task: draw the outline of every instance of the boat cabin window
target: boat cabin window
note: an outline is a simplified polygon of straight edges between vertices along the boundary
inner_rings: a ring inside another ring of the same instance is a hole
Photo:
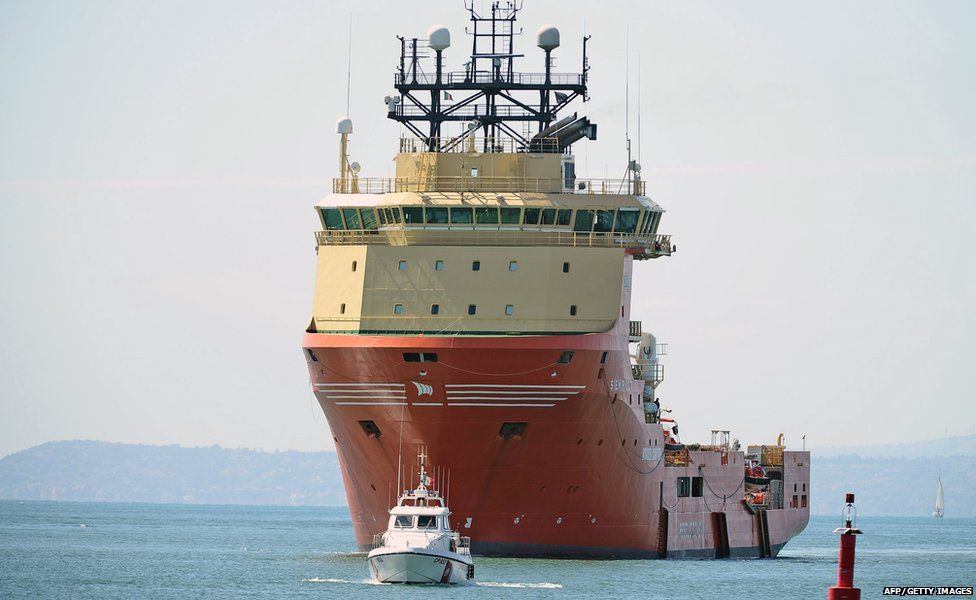
[[[345,228],[349,230],[358,230],[361,228],[360,223],[358,210],[354,208],[344,208],[342,211],[346,226]]]
[[[467,207],[452,207],[450,210],[450,220],[452,224],[469,224],[473,222],[472,217],[472,209]]]
[[[596,219],[593,230],[596,232],[610,232],[612,228],[614,216],[614,211],[610,210],[597,210]]]
[[[591,231],[593,223],[594,211],[592,210],[577,210],[574,228],[574,231],[581,232],[587,232]]]
[[[514,224],[516,225],[520,223],[521,215],[521,208],[502,207],[500,210],[502,224]]]
[[[571,221],[572,211],[571,209],[560,209],[557,211],[556,224],[560,226],[566,226],[570,225]]]
[[[392,217],[391,222],[399,224],[402,220],[399,206],[393,208],[389,209],[389,216]]]
[[[321,210],[324,225],[327,230],[339,230],[343,229],[343,224],[342,217],[339,210],[335,208],[325,208]]]
[[[426,219],[426,223],[431,224],[448,224],[448,209],[445,207],[430,207],[425,209]]]
[[[552,225],[555,223],[556,213],[556,209],[543,209],[541,217],[541,225]]]
[[[429,515],[422,515],[418,517],[418,529],[437,529],[437,517]]]
[[[404,529],[413,527],[413,517],[405,515],[401,515],[396,517],[394,527]]]
[[[377,230],[377,222],[374,209],[368,208],[364,208],[360,210],[362,222],[362,229],[367,230]]]
[[[637,228],[638,218],[640,215],[639,211],[635,210],[618,210],[615,224],[614,225],[614,231],[621,233],[635,233]]]
[[[524,224],[529,225],[538,225],[539,219],[541,213],[541,209],[537,208],[526,208],[524,211]]]
[[[404,224],[423,224],[424,221],[423,216],[423,207],[403,207],[402,210]]]
[[[475,209],[476,219],[478,224],[499,224],[499,219],[498,208],[494,207],[480,207]]]

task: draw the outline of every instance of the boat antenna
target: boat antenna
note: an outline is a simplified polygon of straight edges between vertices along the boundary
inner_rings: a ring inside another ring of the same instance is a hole
[[[641,161],[641,135],[642,131],[641,120],[641,57],[638,53],[637,60],[637,68],[638,72],[637,75],[637,151],[638,159],[637,157],[638,165]]]
[[[405,407],[405,403],[401,407],[401,411],[399,423],[398,457],[397,464],[397,496],[399,497],[401,490],[402,456],[402,443],[403,419]]]
[[[347,118],[349,116],[351,103],[351,63],[352,45],[353,23],[353,16],[351,11],[349,17],[349,35],[348,42],[347,65],[347,91],[346,114]]]

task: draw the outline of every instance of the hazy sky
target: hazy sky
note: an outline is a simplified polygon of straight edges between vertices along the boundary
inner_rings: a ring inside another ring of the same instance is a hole
[[[388,175],[399,128],[384,116],[401,34],[422,36],[435,21],[449,26],[455,39],[446,59],[457,69],[468,51],[462,2],[185,2],[0,0],[0,455],[53,439],[88,438],[127,442],[307,449],[331,448],[331,437],[310,393],[300,343],[310,315],[315,258],[313,204],[327,192],[337,164],[335,121],[345,110],[348,11],[353,7],[352,154],[369,176]],[[673,408],[686,441],[705,438],[712,427],[730,428],[742,441],[769,441],[782,430],[792,444],[807,433],[809,447],[921,439],[975,431],[972,340],[976,337],[976,43],[972,35],[976,4],[970,1],[714,2],[584,2],[525,0],[524,70],[539,71],[543,60],[531,37],[539,26],[552,21],[563,30],[556,69],[578,71],[583,28],[591,35],[591,102],[574,106],[599,124],[599,140],[576,145],[580,175],[619,177],[624,168],[624,53],[629,22],[634,106],[639,55],[641,66],[641,157],[651,196],[668,209],[660,229],[675,236],[676,256],[638,264],[633,315],[670,346],[660,396]]]

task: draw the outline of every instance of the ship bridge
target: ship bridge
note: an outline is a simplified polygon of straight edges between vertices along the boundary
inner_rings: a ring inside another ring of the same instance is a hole
[[[553,73],[553,52],[561,45],[558,29],[545,25],[537,32],[536,45],[545,54],[542,73],[517,72],[514,40],[522,31],[516,27],[517,4],[492,2],[489,14],[482,15],[469,5],[471,50],[461,71],[444,68],[452,38],[446,27],[432,26],[426,38],[400,37],[400,62],[393,79],[394,92],[384,99],[388,116],[405,127],[395,158],[395,176],[386,178],[361,177],[359,165],[348,158],[352,121],[340,119],[340,175],[333,180],[331,193],[315,205],[322,229],[315,233],[319,267],[310,332],[477,335],[574,334],[606,331],[628,318],[631,261],[669,256],[675,249],[669,236],[657,232],[664,210],[647,196],[637,163],[629,160],[625,179],[594,179],[577,176],[573,144],[597,138],[597,125],[576,112],[561,114],[575,99],[588,100],[587,37],[583,38],[582,66],[578,73]]]

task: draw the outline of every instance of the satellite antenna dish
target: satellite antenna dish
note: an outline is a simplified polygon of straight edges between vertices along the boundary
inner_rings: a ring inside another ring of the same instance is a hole
[[[351,171],[355,174],[358,174],[361,169],[361,165],[357,162],[352,162],[349,167]]]
[[[537,46],[542,49],[548,51],[554,50],[556,48],[560,46],[560,32],[555,26],[549,25],[545,25],[537,31]]]
[[[429,29],[427,34],[429,47],[437,52],[441,52],[451,46],[450,34],[449,30],[445,27],[438,25],[434,25]]]

